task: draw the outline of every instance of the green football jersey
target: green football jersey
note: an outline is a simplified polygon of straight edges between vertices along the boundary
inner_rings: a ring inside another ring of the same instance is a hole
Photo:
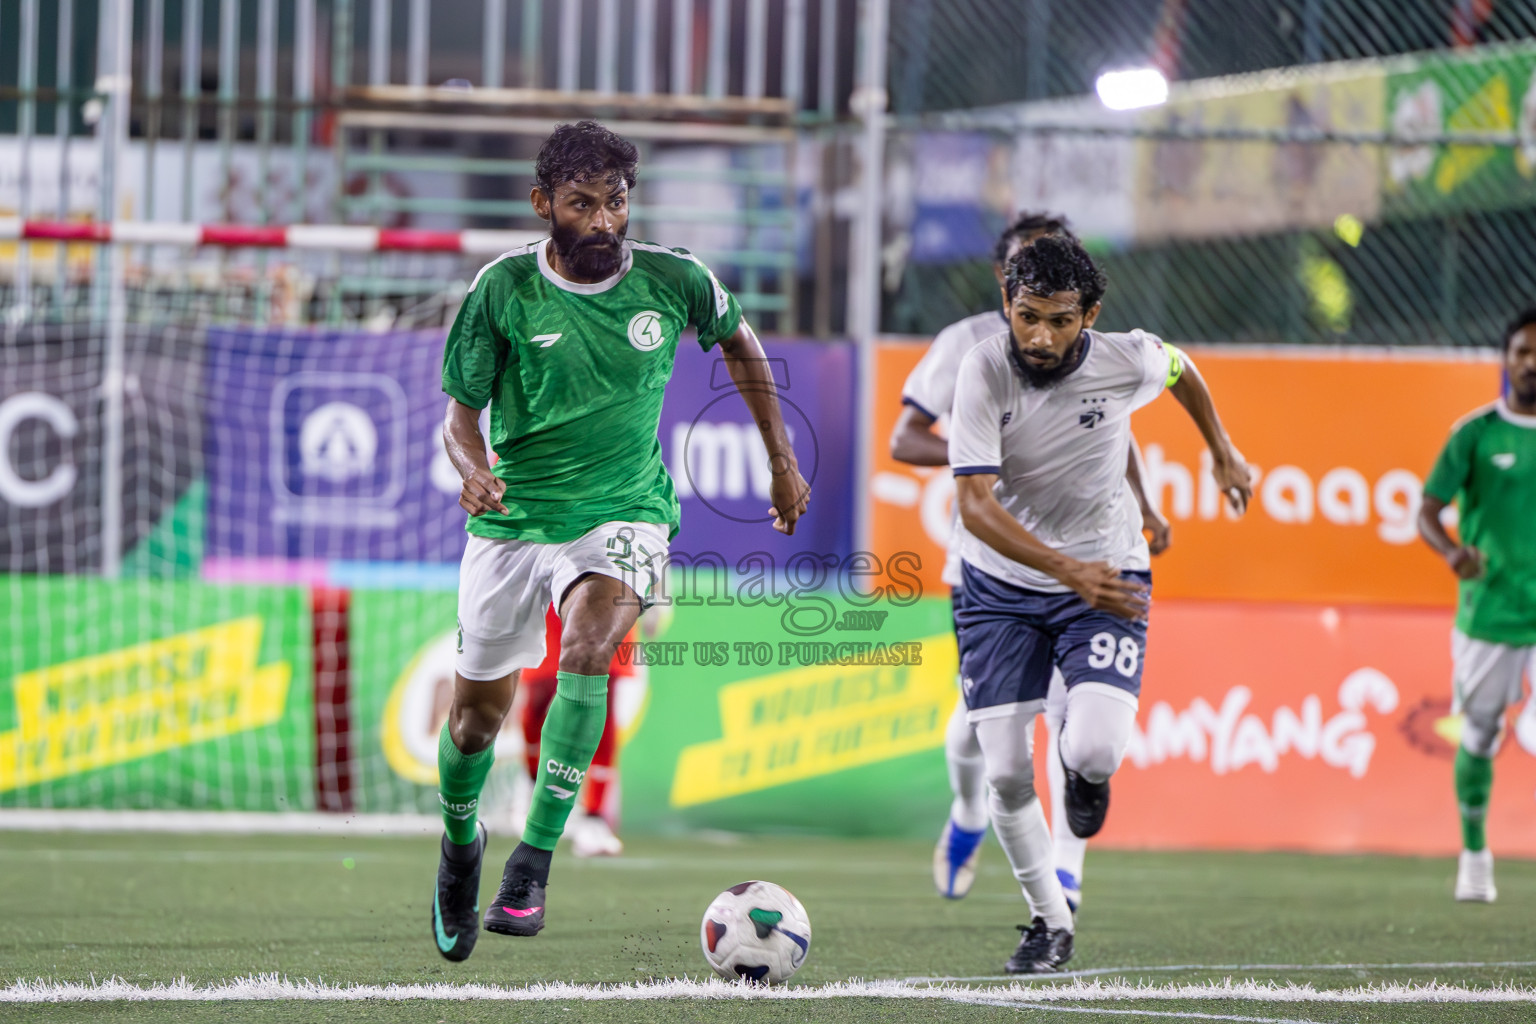
[[[480,410],[490,405],[490,443],[498,458],[492,471],[507,483],[502,502],[509,511],[469,517],[467,530],[474,535],[555,543],[571,540],[608,521],[651,522],[678,528],[680,509],[673,484],[664,466],[657,433],[664,394],[682,331],[692,325],[706,350],[735,332],[742,318],[738,302],[697,258],[683,250],[626,240],[621,268],[605,281],[582,285],[559,277],[549,265],[545,239],[505,254],[479,271],[447,337],[442,388],[457,401]]]
[[[1515,646],[1536,645],[1536,417],[1515,414],[1502,399],[1463,418],[1455,426],[1425,485],[1425,492],[1445,502],[1457,501],[1461,541],[1484,555],[1485,571],[1480,579],[1460,581],[1456,627],[1463,633],[1478,640]]]

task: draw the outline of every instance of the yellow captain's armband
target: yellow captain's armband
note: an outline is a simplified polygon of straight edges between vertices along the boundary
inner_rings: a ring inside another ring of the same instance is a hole
[[[1183,373],[1186,357],[1181,350],[1171,344],[1164,342],[1164,346],[1169,355],[1169,366],[1165,383],[1165,387],[1171,387],[1179,380]]]

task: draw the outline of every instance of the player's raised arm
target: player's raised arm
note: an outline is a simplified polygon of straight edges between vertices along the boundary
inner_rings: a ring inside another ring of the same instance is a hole
[[[1173,357],[1178,363],[1170,375],[1175,377],[1169,385],[1169,390],[1195,422],[1211,453],[1213,461],[1212,471],[1217,484],[1235,512],[1242,514],[1252,496],[1251,473],[1245,459],[1233,444],[1218,416],[1211,393],[1195,365],[1186,354],[1174,351]]]
[[[769,457],[771,470],[769,515],[774,516],[773,529],[792,536],[798,518],[806,511],[811,489],[798,470],[798,464],[784,424],[770,365],[755,333],[743,319],[734,333],[720,341],[719,346],[731,377],[760,430]]]

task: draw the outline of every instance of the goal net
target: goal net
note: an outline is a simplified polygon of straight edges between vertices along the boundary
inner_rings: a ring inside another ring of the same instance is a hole
[[[12,246],[0,348],[0,735],[0,807],[430,810],[436,743],[451,684],[456,571],[464,540],[457,476],[442,450],[440,372],[444,332],[479,265],[524,238],[514,233],[416,234],[340,229],[317,241],[312,230],[300,243],[339,242],[352,248],[272,247],[288,240],[267,231],[263,249],[28,240]],[[521,750],[512,717],[502,753]],[[412,246],[411,251],[355,251],[362,245]],[[19,261],[27,260],[27,291],[17,291]],[[142,225],[139,233],[182,232],[182,227]]]

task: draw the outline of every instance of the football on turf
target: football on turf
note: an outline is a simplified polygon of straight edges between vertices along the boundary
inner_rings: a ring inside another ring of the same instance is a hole
[[[765,881],[748,881],[733,886],[717,896],[706,910],[701,926],[701,942],[706,960],[717,974],[729,980],[741,979],[753,983],[777,984],[788,980],[804,963],[809,951],[811,928],[805,909],[792,894],[780,886]]]

